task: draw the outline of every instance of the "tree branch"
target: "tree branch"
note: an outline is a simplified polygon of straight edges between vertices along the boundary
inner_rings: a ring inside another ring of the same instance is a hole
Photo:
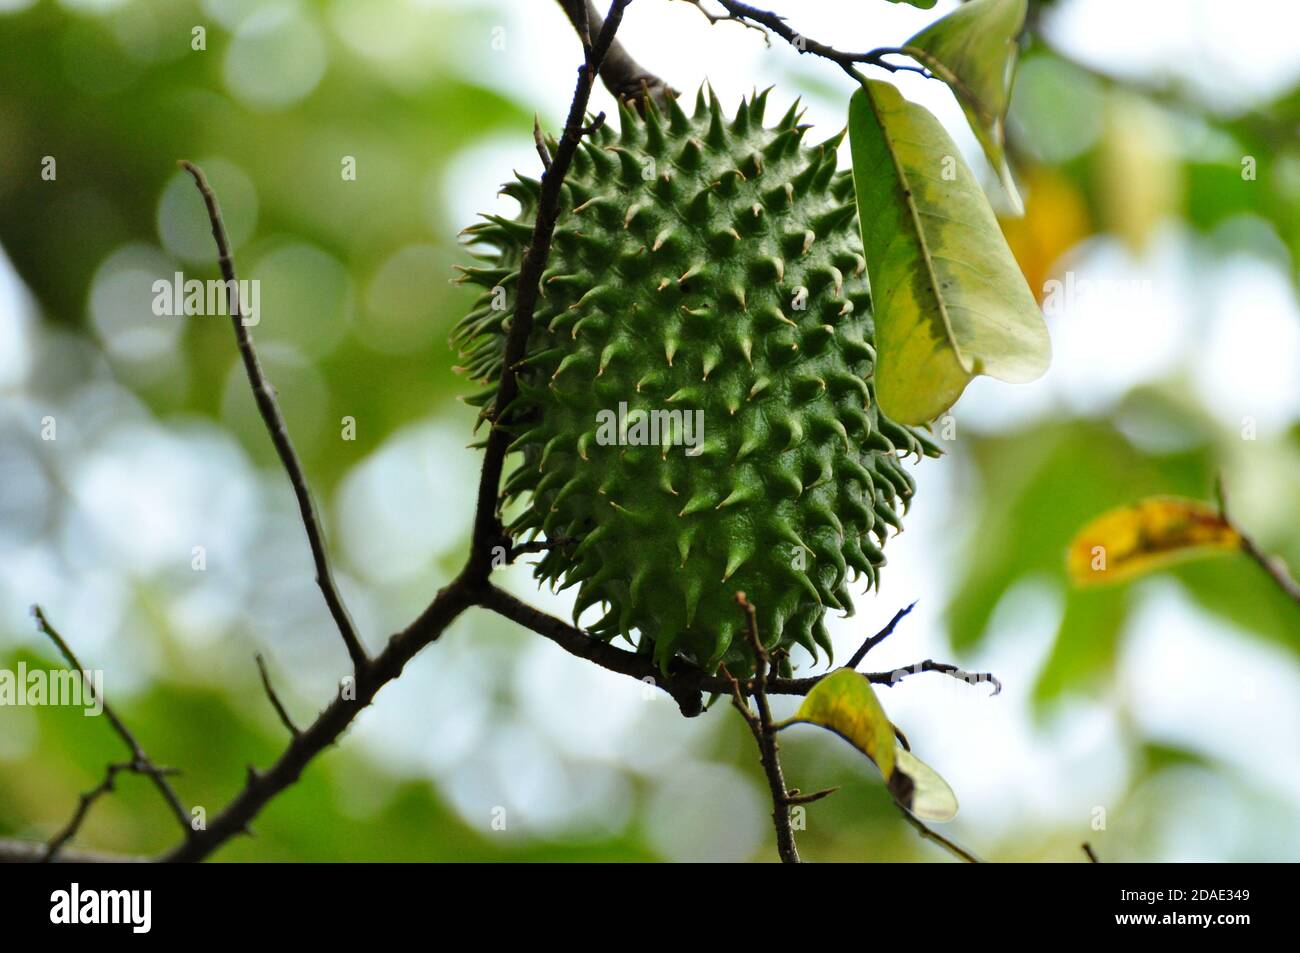
[[[523,602],[500,588],[489,584],[479,597],[479,605],[553,641],[571,655],[591,662],[603,668],[660,687],[675,700],[684,716],[692,717],[701,713],[703,684],[708,680],[702,671],[683,662],[675,662],[666,677],[649,657],[617,648],[589,634]]]
[[[170,862],[190,862],[203,860],[233,836],[247,832],[250,823],[270,800],[297,780],[308,763],[335,743],[357,715],[371,704],[380,689],[400,675],[407,662],[426,646],[438,639],[453,620],[474,601],[472,587],[463,575],[441,591],[422,615],[403,631],[392,637],[383,652],[370,661],[352,680],[343,682],[340,693],[310,726],[295,736],[276,762],[266,771],[250,770],[245,786],[223,811],[187,840],[159,859]]]
[[[1243,551],[1259,565],[1282,591],[1293,601],[1300,605],[1300,586],[1290,574],[1281,558],[1262,551],[1251,536],[1238,530]]]
[[[0,863],[32,863],[46,861],[47,844],[41,842],[12,838],[0,838]],[[63,848],[51,861],[55,863],[138,863],[152,861],[147,857],[115,854],[97,851],[68,848]]]
[[[292,737],[298,737],[301,733],[288,714],[273,687],[262,654],[257,652],[255,658],[264,690],[282,724],[289,732]]]
[[[800,859],[794,837],[790,814],[792,803],[790,793],[786,787],[779,758],[779,748],[766,691],[770,662],[770,658],[759,636],[755,609],[743,592],[737,592],[734,599],[746,616],[746,635],[755,658],[755,674],[749,685],[758,713],[751,712],[742,694],[739,682],[731,677],[724,664],[722,670],[731,687],[733,705],[743,717],[759,747],[760,761],[767,779],[773,803],[772,817],[777,838],[778,853],[783,863],[799,863]],[[825,797],[830,791],[808,796],[801,803]]]
[[[599,66],[599,75],[608,90],[617,100],[639,104],[641,98],[650,96],[658,106],[665,106],[668,99],[677,97],[678,93],[662,79],[639,64],[617,40],[612,40]],[[591,36],[603,32],[603,21],[592,0],[557,0],[583,43],[585,52],[592,46]]]
[[[579,68],[576,88],[560,141],[541,180],[541,190],[532,237],[519,272],[515,307],[507,337],[502,370],[490,420],[492,427],[487,439],[477,496],[472,544],[466,572],[474,580],[486,580],[493,567],[493,550],[500,545],[508,552],[512,543],[503,533],[498,514],[500,484],[506,452],[511,438],[502,416],[519,391],[515,368],[525,355],[540,290],[540,278],[548,261],[552,237],[559,217],[561,187],[586,128],[585,119],[595,75],[611,46],[629,0],[615,0],[594,44],[587,46],[584,62]]]
[[[60,834],[50,842],[45,860],[52,860],[65,842],[75,834],[94,800],[112,790],[115,774],[122,770],[129,770],[149,777],[187,837],[192,834],[189,814],[167,778],[174,770],[156,765],[148,756],[139,742],[104,698],[98,698],[104,715],[130,752],[131,760],[125,768],[110,765],[104,782],[93,791],[83,795],[73,818]],[[84,677],[86,672],[69,645],[49,621],[39,605],[34,605],[31,610],[40,631],[52,641],[70,668],[82,676],[85,689],[95,699],[94,686]]]
[[[489,585],[480,596],[479,604],[549,639],[571,654],[614,672],[656,685],[676,700],[685,716],[690,717],[703,711],[700,696],[703,692],[731,694],[731,681],[723,676],[711,675],[681,659],[675,660],[665,676],[649,657],[614,647],[567,623],[527,604],[497,587]],[[992,673],[971,673],[951,664],[928,660],[890,671],[862,673],[873,684],[892,686],[909,676],[926,672],[946,674],[972,684],[990,682],[998,695],[1002,685]],[[805,696],[825,674],[798,678],[768,677],[765,688],[767,694]],[[747,694],[752,692],[752,683],[744,680],[740,686]]]
[[[552,159],[539,119],[535,113],[534,120],[533,133],[535,148],[541,161],[544,170],[549,170]]]
[[[264,373],[254,349],[250,331],[244,320],[234,265],[218,202],[201,170],[189,161],[181,160],[179,164],[192,176],[205,202],[213,236],[217,246],[219,268],[226,283],[231,321],[247,376],[259,411],[281,462],[289,477],[311,549],[317,581],[330,612],[339,630],[355,669],[364,667],[367,657],[332,577],[324,544],[324,535],[312,502],[305,475],[289,435],[272,386]]]
[[[693,6],[713,25],[724,22],[733,22],[745,28],[757,32],[763,39],[766,46],[771,47],[771,38],[768,30],[759,24],[750,22],[739,16],[729,13],[718,14],[710,11],[704,4],[703,0],[682,0]]]
[[[850,658],[844,667],[856,669],[868,652],[886,638],[892,634],[899,622],[913,610],[916,605],[915,601],[906,607],[898,611],[886,626],[873,636],[869,637]]]
[[[734,0],[716,0],[727,12],[726,16],[711,15],[697,0],[687,0],[698,7],[712,23],[731,20],[746,25],[756,25],[779,36],[802,54],[809,53],[835,63],[860,83],[863,77],[856,67],[860,65],[871,65],[893,72],[905,71],[918,73],[932,79],[932,74],[922,66],[890,63],[885,57],[891,55],[907,55],[905,51],[891,46],[860,53],[845,52],[792,30],[781,15]]]
[[[1216,479],[1215,491],[1221,518],[1239,536],[1241,549],[1262,568],[1283,593],[1300,605],[1300,585],[1290,574],[1285,564],[1280,557],[1272,556],[1260,549],[1255,540],[1231,519],[1228,509],[1228,495],[1225,481],[1220,473]]]
[[[522,543],[512,543],[507,554],[507,563],[513,563],[519,556],[548,551],[555,549],[576,544],[579,540],[564,536],[555,536],[555,537],[542,540],[533,540]]]
[[[991,684],[994,689],[989,698],[1001,693],[1003,685],[993,674],[985,672],[969,672],[949,663],[944,663],[929,659],[925,660],[890,672],[867,673],[867,677],[872,683],[893,686],[909,675],[931,672],[945,674],[972,685],[986,682]]]
[[[918,818],[899,805],[900,812],[910,825],[924,838],[938,844],[964,862],[969,863],[981,863],[980,859],[944,836],[935,831]]]
[[[78,805],[73,815],[62,829],[50,839],[40,860],[45,863],[55,861],[64,845],[76,835],[94,803],[101,797],[114,791],[117,774],[123,772],[131,772],[149,775],[149,771],[145,766],[135,762],[122,762],[108,764],[104,779],[95,787],[85,792],[80,796]]]

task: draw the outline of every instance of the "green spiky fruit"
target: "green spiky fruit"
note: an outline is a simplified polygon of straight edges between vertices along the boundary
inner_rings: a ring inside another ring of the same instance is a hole
[[[731,121],[702,90],[692,117],[672,101],[663,116],[650,106],[644,118],[621,108],[621,132],[603,127],[582,143],[563,186],[562,207],[515,401],[504,415],[518,463],[503,487],[503,504],[524,503],[509,530],[574,541],[548,550],[537,566],[538,578],[579,588],[574,615],[599,602],[608,612],[589,629],[597,638],[624,635],[665,668],[676,654],[712,670],[722,661],[746,671],[753,664],[734,593],[746,591],[767,647],[831,648],[822,618],[827,609],[851,611],[850,576],[876,583],[884,558],[880,547],[915,488],[899,457],[938,452],[925,436],[886,419],[874,405],[873,325],[850,174],[836,170],[836,139],[807,148],[795,106],[772,129],[762,125],[766,92],[743,102]],[[468,374],[492,385],[500,371],[518,271],[536,213],[539,183],[523,176],[503,189],[523,206],[517,220],[494,216],[468,230],[472,242],[489,246],[486,268],[465,269],[465,278],[487,289],[456,331]],[[470,401],[491,408],[495,385]]]

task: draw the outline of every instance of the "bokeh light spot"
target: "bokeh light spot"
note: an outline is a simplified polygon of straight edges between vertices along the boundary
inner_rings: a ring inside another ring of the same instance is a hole
[[[291,106],[312,92],[324,76],[328,60],[325,40],[319,27],[296,3],[277,3],[260,10],[242,21],[235,34],[224,61],[224,80],[230,91],[248,106],[275,109]]]

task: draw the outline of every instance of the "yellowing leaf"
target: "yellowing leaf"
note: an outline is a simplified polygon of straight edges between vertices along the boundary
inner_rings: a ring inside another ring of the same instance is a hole
[[[893,725],[885,714],[868,679],[857,671],[841,668],[829,674],[813,687],[794,716],[779,727],[802,722],[825,728],[839,735],[868,757],[879,769],[891,794],[899,804],[919,818],[938,821],[950,820],[957,812],[957,800],[951,789],[940,776],[899,744]]]
[[[1022,210],[1020,199],[1006,159],[1004,122],[1015,72],[1018,50],[1016,39],[1023,26],[1027,7],[1026,0],[971,0],[909,39],[902,49],[948,85],[956,96],[983,150],[1017,212]]]
[[[858,672],[841,667],[820,680],[807,695],[789,723],[804,722],[820,726],[838,734],[873,761],[888,782],[894,770],[896,738],[893,726],[885,714],[868,679]]]
[[[958,808],[956,796],[945,780],[935,771],[900,745],[895,752],[895,773],[888,783],[891,793],[899,804],[920,819],[942,822],[950,820],[956,815]]]
[[[1240,545],[1240,537],[1215,508],[1195,500],[1167,497],[1154,497],[1103,514],[1082,529],[1071,544],[1067,564],[1070,578],[1078,587],[1125,580],[1179,561],[1211,553],[1236,550]]]
[[[908,101],[889,83],[868,80],[850,99],[849,120],[855,186],[864,248],[873,297],[877,347],[876,386],[880,408],[894,420],[917,425],[937,418],[955,402],[973,376],[983,373],[1009,382],[1027,382],[1043,374],[1050,361],[1050,343],[1042,315],[1010,251],[983,192],[941,124],[926,108]]]

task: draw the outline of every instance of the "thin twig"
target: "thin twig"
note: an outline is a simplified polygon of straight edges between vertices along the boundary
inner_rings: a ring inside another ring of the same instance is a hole
[[[326,552],[323,531],[313,505],[304,471],[290,438],[272,386],[260,365],[238,295],[236,272],[218,202],[201,170],[189,161],[181,160],[179,164],[192,176],[205,202],[213,236],[217,246],[219,267],[227,288],[231,321],[245,370],[260,414],[281,462],[289,477],[311,549],[317,581],[329,610],[339,630],[355,670],[365,668],[367,656],[333,579]]]
[[[1300,604],[1300,585],[1290,574],[1285,564],[1280,557],[1270,555],[1262,551],[1251,537],[1238,529],[1243,551],[1259,565],[1282,591],[1293,601]]]
[[[9,863],[31,863],[44,861],[48,845],[43,842],[14,838],[0,838],[0,864]],[[137,863],[150,862],[151,858],[140,856],[126,855],[64,847],[58,853],[51,861],[57,863]]]
[[[759,33],[762,37],[766,46],[771,48],[771,39],[769,31],[760,24],[747,21],[741,17],[730,13],[718,14],[707,9],[701,0],[683,0],[693,6],[709,21],[710,25],[726,22],[734,22],[741,26]]]
[[[725,19],[758,24],[779,36],[802,54],[809,53],[835,63],[856,80],[862,81],[863,77],[856,67],[860,65],[871,65],[893,72],[905,71],[918,73],[932,79],[932,74],[922,66],[892,63],[884,58],[891,55],[906,55],[905,51],[890,46],[859,53],[847,52],[817,41],[793,30],[781,15],[734,0],[715,0],[730,14]]]
[[[96,699],[92,683],[85,676],[86,671],[66,641],[50,622],[39,605],[34,605],[31,610],[39,630],[52,641],[70,668],[82,676],[85,689],[102,706],[102,710],[110,725],[125,744],[131,755],[130,770],[149,777],[166,803],[187,837],[193,835],[189,814],[166,776],[176,773],[173,769],[161,767],[153,762],[135,737],[103,697]],[[83,816],[89,805],[84,803],[78,810]],[[109,782],[116,772],[110,771]],[[79,819],[71,832],[81,823]],[[52,854],[45,859],[54,859]]]
[[[839,786],[819,790],[806,794],[801,793],[798,789],[790,789],[787,794],[787,802],[792,805],[810,804],[823,799],[835,793],[839,790]]]
[[[301,736],[301,732],[294,723],[281,702],[271,682],[265,662],[261,653],[256,653],[255,658],[264,690],[282,724],[294,738]]]
[[[856,669],[868,652],[894,632],[899,622],[911,612],[917,603],[915,601],[896,613],[886,626],[874,635],[868,638],[850,658],[844,667]]]
[[[990,683],[994,689],[989,698],[1001,693],[1003,687],[1000,681],[990,672],[970,672],[951,664],[928,659],[890,672],[871,673],[866,676],[872,683],[893,686],[907,676],[927,672],[934,672],[944,674],[973,685],[983,683]]]
[[[539,118],[535,115],[534,120],[533,134],[535,147],[543,166],[544,171],[550,169],[552,158],[541,127]]]
[[[558,536],[542,540],[535,540],[511,545],[507,554],[507,562],[514,562],[519,556],[547,551],[576,544],[577,540],[566,536]]]
[[[117,774],[123,771],[135,771],[137,766],[132,762],[110,763],[107,767],[104,779],[95,787],[80,795],[78,806],[66,825],[48,841],[44,855],[40,860],[46,863],[54,861],[63,846],[76,835],[94,803],[101,797],[113,792]]]
[[[746,616],[746,636],[754,657],[755,673],[751,683],[757,714],[751,713],[740,692],[739,684],[725,672],[732,685],[733,703],[744,717],[759,747],[761,763],[768,782],[773,804],[772,815],[777,838],[778,853],[783,863],[799,863],[800,859],[794,837],[790,814],[792,803],[784,779],[779,757],[779,746],[766,692],[770,659],[759,635],[756,611],[743,592],[737,592],[734,599]]]
[[[1085,842],[1080,846],[1090,862],[1095,864],[1101,862],[1095,851],[1089,842]]]
[[[1241,550],[1260,566],[1277,586],[1293,601],[1300,605],[1300,584],[1291,576],[1285,563],[1280,557],[1273,556],[1263,551],[1251,536],[1231,519],[1228,508],[1228,494],[1226,484],[1221,473],[1216,478],[1215,491],[1221,518],[1239,537]]]
[[[922,837],[940,845],[959,859],[967,863],[982,863],[979,858],[931,828],[904,808],[899,806],[900,812],[910,825],[914,827]]]

